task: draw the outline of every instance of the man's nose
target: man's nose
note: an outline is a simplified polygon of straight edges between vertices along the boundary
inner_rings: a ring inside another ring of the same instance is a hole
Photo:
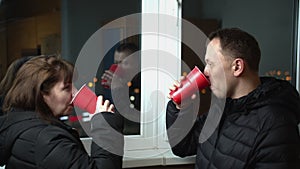
[[[207,66],[205,66],[204,71],[205,72],[203,72],[205,76],[209,76],[209,72]]]

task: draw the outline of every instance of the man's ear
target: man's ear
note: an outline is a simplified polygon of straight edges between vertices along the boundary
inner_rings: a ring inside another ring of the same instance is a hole
[[[233,75],[237,77],[241,75],[244,71],[245,67],[245,63],[243,59],[239,58],[236,58],[232,63],[232,67]]]

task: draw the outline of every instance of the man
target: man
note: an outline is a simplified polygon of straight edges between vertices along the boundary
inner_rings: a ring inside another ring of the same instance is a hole
[[[131,56],[133,57],[127,57],[134,53],[138,51],[138,47],[133,43],[123,43],[118,46],[117,47],[114,53],[114,64],[116,64],[118,68],[117,68],[119,72],[119,76],[117,78],[121,80],[119,81],[114,81],[114,83],[112,83],[113,78],[115,73],[111,70],[106,70],[103,74],[101,78],[102,79],[101,84],[110,88],[117,88],[127,84],[128,80],[129,81],[133,79],[126,79],[129,78],[128,74],[132,75],[132,74],[140,71],[138,64],[139,65],[140,64],[139,59],[136,59],[136,55]],[[137,82],[133,85],[138,85],[141,82]],[[123,82],[124,84],[120,83]]]
[[[112,102],[116,103],[116,108],[119,113],[125,117],[124,122],[124,129],[123,133],[126,135],[140,134],[140,98],[140,88],[141,84],[140,73],[140,58],[138,54],[138,47],[133,43],[121,43],[116,49],[114,55],[114,64],[117,64],[116,73],[111,70],[106,70],[103,74],[101,78],[102,79],[101,83],[103,86],[107,86],[111,89]]]
[[[169,140],[174,154],[182,157],[196,154],[196,163],[195,168],[204,169],[227,169],[231,168],[238,169],[259,169],[263,168],[270,169],[291,169],[300,168],[300,138],[298,129],[298,125],[300,120],[300,101],[298,92],[288,82],[269,77],[259,77],[258,73],[259,71],[260,51],[258,43],[253,36],[237,28],[222,29],[212,33],[209,37],[210,41],[207,47],[205,58],[206,65],[204,71],[211,84],[210,89],[215,97],[226,100],[220,122],[211,136],[204,142],[199,142],[199,137],[202,128],[208,114],[199,115],[196,120],[192,128],[182,140],[176,142],[174,138],[181,133],[172,132],[171,128],[178,118],[183,118],[185,115],[193,113],[191,109],[195,103],[196,98],[188,101],[183,105],[177,105],[171,100],[167,106],[167,124]],[[180,85],[176,83],[169,90],[173,90]]]

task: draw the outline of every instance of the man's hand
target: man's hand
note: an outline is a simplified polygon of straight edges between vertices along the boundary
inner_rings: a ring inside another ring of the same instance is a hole
[[[105,70],[105,71],[102,76],[101,79],[101,84],[104,86],[108,86],[106,87],[110,88],[113,76],[114,73],[113,72],[109,70]]]
[[[122,80],[122,78],[113,73],[111,70],[106,70],[103,74],[101,78],[101,83],[104,87],[114,89],[128,85],[126,84],[128,83],[124,83]]]
[[[196,99],[197,95],[196,97],[196,94],[194,94],[191,96],[189,100],[182,100],[180,105],[173,101],[170,95],[169,93],[167,97],[172,100],[174,104],[175,104],[177,109],[181,109],[189,106],[192,102],[192,100]],[[179,82],[185,79],[187,77],[185,76],[181,76],[180,81],[179,81],[176,80],[173,84],[173,85],[169,87],[170,92],[176,90],[176,89],[181,87],[181,83]]]

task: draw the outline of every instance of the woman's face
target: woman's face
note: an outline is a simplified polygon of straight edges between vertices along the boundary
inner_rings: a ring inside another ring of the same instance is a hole
[[[70,83],[66,83],[66,85],[63,81],[59,81],[61,82],[56,83],[54,87],[52,88],[48,94],[43,94],[43,96],[44,100],[51,110],[53,112],[54,116],[58,117],[66,115],[70,115],[73,109],[73,107],[70,103],[72,98],[72,84]]]

